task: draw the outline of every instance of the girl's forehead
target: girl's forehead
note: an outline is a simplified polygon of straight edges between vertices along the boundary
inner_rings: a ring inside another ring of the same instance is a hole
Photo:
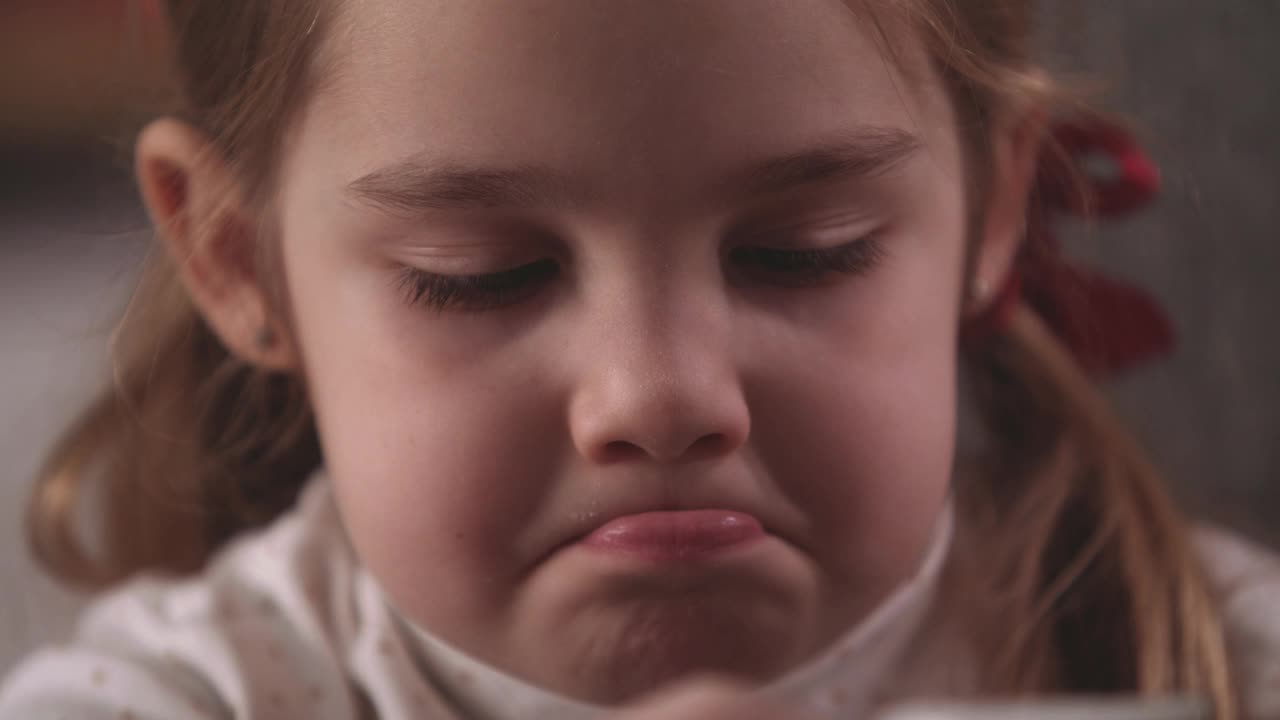
[[[477,164],[556,166],[597,178],[607,174],[621,180],[627,168],[643,168],[645,176],[630,179],[668,188],[685,176],[738,164],[743,157],[765,157],[861,132],[895,131],[917,135],[927,145],[951,130],[949,110],[919,49],[899,38],[889,58],[885,45],[861,13],[854,12],[841,0],[707,0],[552,0],[515,4],[505,0],[371,0],[346,4],[332,23],[325,50],[331,75],[320,79],[306,115],[319,149],[326,151],[348,180],[407,157],[462,158]]]

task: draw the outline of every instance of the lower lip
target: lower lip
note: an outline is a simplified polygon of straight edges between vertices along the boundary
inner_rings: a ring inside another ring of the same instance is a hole
[[[654,561],[675,562],[706,559],[732,549],[741,547],[763,538],[765,534],[759,522],[752,515],[722,510],[677,511],[650,512],[619,517],[600,527],[583,540],[583,545],[594,550],[640,557]]]

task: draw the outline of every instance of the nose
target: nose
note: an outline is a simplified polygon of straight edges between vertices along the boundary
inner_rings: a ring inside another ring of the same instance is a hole
[[[707,320],[707,312],[698,313],[685,307],[637,322],[626,322],[615,316],[595,336],[583,374],[570,406],[570,429],[579,454],[598,464],[640,460],[670,464],[696,461],[727,455],[745,443],[750,425],[748,408],[727,341],[729,333],[716,330]]]

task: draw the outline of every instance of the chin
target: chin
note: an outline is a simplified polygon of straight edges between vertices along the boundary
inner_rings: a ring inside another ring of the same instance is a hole
[[[792,607],[784,607],[763,597],[743,597],[740,587],[634,598],[582,612],[556,633],[556,642],[547,645],[562,658],[557,663],[543,654],[542,671],[553,671],[557,677],[542,677],[543,682],[560,691],[596,704],[620,704],[679,679],[701,674],[728,676],[752,684],[766,682],[790,669],[809,653],[806,625]]]

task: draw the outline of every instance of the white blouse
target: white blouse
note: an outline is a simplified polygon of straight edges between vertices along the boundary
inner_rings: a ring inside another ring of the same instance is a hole
[[[22,662],[0,688],[0,720],[155,720],[231,718],[313,718],[317,720],[415,719],[450,720],[585,720],[605,715],[605,710],[554,694],[497,671],[414,627],[390,606],[373,578],[358,564],[344,534],[327,482],[319,475],[305,491],[297,507],[267,529],[235,541],[198,577],[181,580],[138,579],[96,601],[83,616],[73,645],[39,651]],[[864,718],[886,699],[878,694],[904,662],[904,654],[927,632],[926,613],[950,545],[953,523],[950,506],[940,519],[918,573],[828,650],[760,691],[793,706],[807,706],[820,717]],[[1280,564],[1258,549],[1219,531],[1198,531],[1197,540],[1224,601],[1230,642],[1238,661],[1251,718],[1280,718]],[[911,695],[952,695],[959,679],[945,673],[925,673],[911,683]]]

